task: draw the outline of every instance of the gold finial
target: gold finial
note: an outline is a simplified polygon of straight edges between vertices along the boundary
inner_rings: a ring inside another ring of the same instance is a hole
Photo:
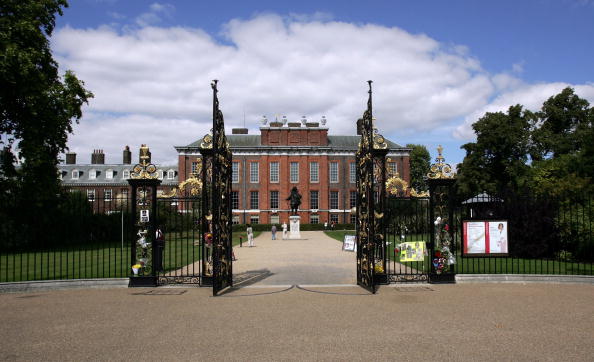
[[[442,154],[443,148],[440,144],[437,148],[438,152],[438,156],[436,158],[436,164],[431,165],[430,172],[426,175],[430,179],[451,179],[455,178],[455,172],[453,172],[451,165],[445,163],[445,159]]]
[[[134,166],[131,175],[131,179],[154,179],[158,178],[157,169],[155,165],[151,164],[151,156],[149,147],[145,145],[147,144],[142,144],[140,148],[139,155],[139,164]]]

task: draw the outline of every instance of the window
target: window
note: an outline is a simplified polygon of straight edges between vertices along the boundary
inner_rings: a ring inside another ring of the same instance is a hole
[[[310,182],[319,182],[319,166],[318,162],[311,162],[310,165]]]
[[[232,191],[231,194],[231,208],[234,209],[239,209],[239,192],[237,191]]]
[[[95,190],[93,189],[88,189],[87,192],[87,197],[89,201],[93,202],[95,199]]]
[[[73,170],[72,173],[72,179],[74,180],[78,180],[79,178],[79,171],[77,170]]]
[[[330,209],[338,209],[339,205],[339,199],[338,201],[339,192],[337,191],[330,191]]]
[[[164,176],[164,172],[163,170],[159,170],[157,171],[158,179],[163,180]]]
[[[92,180],[97,178],[97,173],[99,173],[95,170],[90,170],[89,173],[89,179],[91,179]]]
[[[232,183],[238,183],[239,181],[239,162],[233,162],[232,165]]]
[[[198,163],[199,162],[195,161],[191,163],[191,172],[192,174],[196,174],[198,167]]]
[[[357,199],[357,192],[355,191],[350,191],[350,208],[356,207]]]
[[[313,224],[319,224],[319,215],[310,215],[310,223]]]
[[[338,214],[331,214],[330,217],[330,221],[336,224],[337,222],[338,224]]]
[[[259,209],[259,192],[257,191],[251,191],[250,194],[250,209],[256,210],[254,209]]]
[[[240,216],[238,215],[233,215],[232,218],[232,224],[234,224],[235,225],[240,223]]]
[[[130,170],[124,170],[123,173],[123,178],[125,179],[129,179],[130,177]]]
[[[329,163],[329,168],[330,182],[333,183],[338,183],[338,163],[336,162],[333,162]]]
[[[105,175],[106,179],[113,179],[114,173],[114,171],[110,169],[108,170],[107,170]]]
[[[273,224],[279,224],[280,222],[279,216],[277,215],[271,215],[270,218],[270,223]]]
[[[273,209],[278,209],[279,207],[279,192],[277,191],[271,191],[270,194],[270,208]]]
[[[354,163],[350,163],[349,166],[349,173],[350,183],[356,183],[356,164]]]
[[[279,181],[279,163],[277,162],[271,162],[270,165],[270,182],[273,183],[278,183]]]
[[[318,191],[310,191],[310,208],[313,209],[319,209],[318,195]]]
[[[128,197],[128,193],[130,191],[126,188],[122,189],[121,188],[120,198],[125,199],[129,198]]]
[[[258,183],[259,181],[259,164],[256,162],[251,162],[250,165],[250,182],[253,183]]]
[[[388,177],[396,174],[397,172],[397,167],[396,162],[388,162],[387,167],[388,165]]]
[[[356,215],[355,213],[351,213],[350,216],[350,223],[352,224],[356,224]]]
[[[104,189],[104,200],[107,201],[111,201],[112,199],[112,189]]]
[[[175,171],[173,170],[169,170],[167,173],[167,179],[169,180],[173,180],[175,177]]]
[[[259,216],[257,215],[250,215],[250,223],[254,225],[257,224],[259,224]]]
[[[297,162],[291,162],[290,165],[290,182],[293,183],[298,183],[299,181],[299,163]]]

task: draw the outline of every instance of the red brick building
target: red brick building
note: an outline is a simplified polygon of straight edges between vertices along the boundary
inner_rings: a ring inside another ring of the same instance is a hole
[[[304,119],[301,123],[272,122],[269,126],[261,126],[259,135],[249,135],[247,129],[233,129],[232,135],[227,136],[233,156],[232,206],[234,223],[287,223],[290,209],[288,198],[293,187],[297,188],[302,197],[299,212],[302,223],[322,223],[326,222],[353,223],[355,215],[350,213],[356,202],[355,154],[358,147],[360,136],[338,136],[328,135],[328,128]],[[179,182],[185,181],[196,168],[200,161],[200,140],[185,146],[176,146],[179,156]],[[405,181],[410,182],[409,149],[386,140],[388,147],[389,168],[394,172],[398,172]]]

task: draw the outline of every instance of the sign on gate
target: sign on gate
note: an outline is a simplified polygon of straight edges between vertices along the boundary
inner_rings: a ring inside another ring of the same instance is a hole
[[[343,251],[356,251],[356,236],[354,235],[346,235],[344,236],[343,247]]]
[[[406,242],[400,244],[400,262],[424,261],[425,256],[428,256],[427,252],[426,245],[424,241],[416,241],[412,242]]]

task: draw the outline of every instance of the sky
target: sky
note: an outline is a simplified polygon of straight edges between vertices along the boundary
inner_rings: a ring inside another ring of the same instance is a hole
[[[594,104],[594,0],[463,1],[459,0],[377,1],[224,1],[71,0],[51,39],[52,51],[62,71],[73,70],[94,95],[68,141],[69,150],[78,154],[78,162],[88,163],[93,149],[104,149],[107,163],[120,163],[123,147],[129,144],[136,159],[140,143],[150,146],[154,163],[176,164],[177,154],[173,146],[184,146],[201,138],[212,126],[212,79],[219,79],[219,98],[228,133],[233,127],[248,127],[250,134],[259,134],[261,117],[318,120],[325,115],[330,134],[355,135],[356,121],[366,109],[367,80],[373,80],[374,115],[379,133],[399,144],[424,144],[435,159],[437,145],[443,145],[446,161],[454,165],[464,160],[463,144],[475,141],[471,125],[487,112],[503,111],[516,103],[537,111],[545,100],[571,85],[579,96]]]

